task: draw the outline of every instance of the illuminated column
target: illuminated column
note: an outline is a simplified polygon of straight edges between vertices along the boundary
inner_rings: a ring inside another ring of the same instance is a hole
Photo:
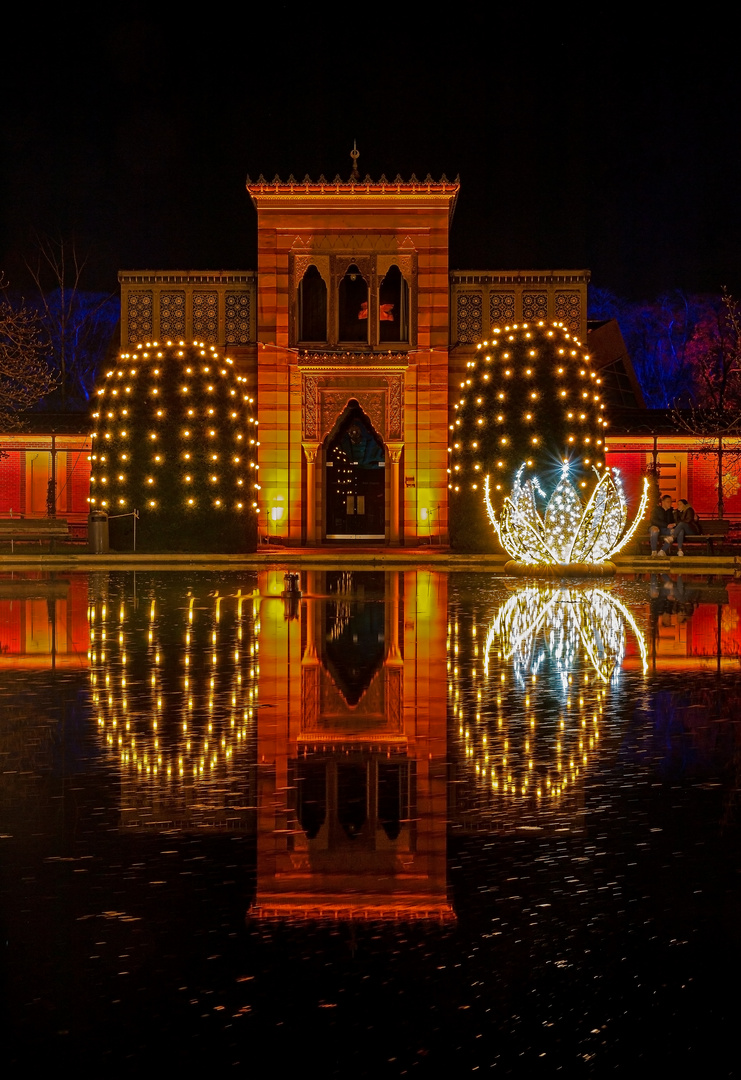
[[[306,537],[307,543],[317,543],[316,526],[316,458],[320,443],[310,443],[302,442],[307,464],[306,485]]]
[[[390,535],[389,539],[391,545],[399,545],[400,541],[399,518],[400,485],[400,458],[404,446],[404,442],[387,442],[391,462],[390,505]]]

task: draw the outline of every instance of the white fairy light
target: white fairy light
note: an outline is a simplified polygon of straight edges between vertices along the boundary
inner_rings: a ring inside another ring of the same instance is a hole
[[[638,646],[644,673],[648,670],[648,657],[645,639],[630,612],[618,598],[599,588],[582,589],[570,587],[533,585],[517,590],[499,610],[489,629],[484,649],[484,673],[488,674],[490,653],[496,640],[504,659],[513,662],[518,680],[524,684],[529,676],[541,665],[543,657],[537,654],[536,642],[542,640],[552,660],[564,675],[563,688],[568,691],[568,674],[574,669],[577,655],[583,649],[600,681],[606,684],[619,675],[626,650],[626,628],[630,627]]]
[[[489,518],[505,550],[514,560],[532,565],[600,564],[610,559],[630,540],[644,515],[648,501],[648,480],[644,479],[642,496],[636,516],[630,527],[626,529],[628,514],[626,497],[619,475],[606,468],[602,474],[595,468],[597,483],[585,507],[576,489],[568,478],[568,464],[564,463],[561,479],[548,502],[542,518],[536,506],[536,492],[544,497],[536,478],[522,482],[524,463],[517,472],[511,494],[505,498],[501,512],[498,518],[491,501],[489,475],[484,479],[484,498]]]

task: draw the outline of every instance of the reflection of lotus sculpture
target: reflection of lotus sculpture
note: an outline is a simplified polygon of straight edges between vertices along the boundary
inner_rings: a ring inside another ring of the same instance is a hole
[[[469,645],[461,631],[466,625],[453,610],[449,633],[450,702],[457,727],[462,768],[456,800],[457,814],[481,822],[489,815],[489,825],[499,829],[553,827],[584,811],[584,783],[599,754],[604,722],[612,728],[613,704],[620,695],[623,661],[629,647],[638,652],[647,671],[646,642],[631,613],[620,599],[601,588],[523,583],[502,603],[492,618],[483,649],[478,648],[475,612]],[[464,673],[469,657],[472,669],[470,682]],[[552,817],[555,806],[560,817]]]
[[[489,630],[485,652],[485,665],[488,671],[489,654],[495,638],[499,639],[503,658],[513,661],[516,672],[521,679],[538,670],[547,655],[555,665],[565,681],[574,668],[577,650],[583,649],[599,679],[606,683],[619,674],[626,647],[626,626],[633,631],[646,671],[647,657],[645,641],[631,614],[620,600],[601,589],[583,589],[532,586],[520,589],[510,597],[497,614]]]
[[[506,497],[498,518],[491,503],[489,477],[485,482],[485,500],[491,522],[504,548],[514,561],[506,567],[514,572],[552,572],[577,574],[613,572],[614,568],[609,561],[632,537],[645,512],[648,496],[648,482],[645,481],[638,513],[629,528],[627,503],[618,471],[607,469],[601,474],[585,506],[570,479],[568,463],[564,463],[560,481],[551,495],[542,516],[537,507],[537,497],[546,498],[536,478],[522,479],[525,464],[518,469],[511,495]]]

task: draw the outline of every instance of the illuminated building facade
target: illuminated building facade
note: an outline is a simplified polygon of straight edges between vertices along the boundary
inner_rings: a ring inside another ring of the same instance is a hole
[[[248,193],[257,211],[257,271],[121,270],[121,349],[150,341],[197,340],[227,352],[257,402],[260,433],[259,534],[293,546],[344,543],[407,545],[448,541],[448,414],[478,343],[514,323],[557,322],[587,345],[603,378],[608,406],[631,412],[631,427],[613,413],[605,464],[620,467],[629,503],[637,505],[645,469],[659,468],[661,489],[688,499],[703,517],[714,517],[717,496],[712,453],[695,439],[660,428],[659,420],[646,410],[616,323],[587,325],[588,270],[449,270],[449,232],[460,187],[456,180],[362,178],[354,169],[350,179],[248,181]],[[48,426],[37,434],[2,437],[8,456],[0,460],[0,515],[45,516],[48,483],[54,481],[58,515],[85,529],[90,445],[81,431],[65,446],[51,437]],[[741,514],[741,479],[730,469],[723,482],[727,517]]]
[[[257,212],[257,271],[121,271],[121,347],[166,337],[194,337],[228,351],[257,400],[260,429],[259,533],[294,546],[342,543],[413,545],[448,540],[447,459],[449,412],[479,342],[513,323],[557,322],[587,345],[608,389],[607,405],[643,413],[641,395],[616,323],[587,326],[588,270],[449,270],[449,232],[459,189],[458,181],[362,179],[355,169],[349,180],[248,180],[247,189]],[[657,457],[656,443],[640,434],[625,436],[615,414],[605,464],[620,466],[631,506],[640,500],[641,476]],[[714,496],[708,455],[693,453],[697,440],[673,437],[662,482],[670,480],[675,457],[686,463],[681,492],[703,516],[713,516]],[[726,508],[731,515],[741,510],[741,484],[730,480]],[[650,413],[641,419],[640,427],[651,429]],[[661,432],[661,452],[669,435]]]
[[[195,336],[226,349],[256,395],[260,428],[259,473],[259,534],[296,546],[341,543],[407,545],[448,540],[448,400],[482,335],[515,319],[558,318],[575,332],[585,336],[587,271],[449,272],[449,230],[459,190],[458,181],[362,179],[355,169],[349,181],[248,180],[247,188],[257,212],[257,272],[122,272],[122,347],[174,335]]]
[[[448,229],[459,185],[443,180],[437,183],[364,184],[250,183],[247,187],[258,214],[257,396],[260,422],[262,503],[277,531],[292,543],[354,539],[395,545],[432,532],[447,530],[446,470],[447,466],[448,308]]]

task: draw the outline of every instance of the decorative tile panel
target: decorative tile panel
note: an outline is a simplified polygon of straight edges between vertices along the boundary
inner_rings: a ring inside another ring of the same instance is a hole
[[[250,342],[250,294],[245,292],[227,292],[225,296],[225,329],[227,345],[242,345]]]
[[[515,294],[512,292],[492,292],[490,295],[490,323],[492,327],[506,324],[514,322],[515,316]]]
[[[213,343],[217,341],[218,321],[218,294],[216,290],[203,291],[193,291],[193,332],[195,337],[201,338],[207,343]]]
[[[317,378],[310,376],[304,376],[302,381],[303,397],[303,438],[308,439],[314,439],[318,437],[318,428],[319,424]]]
[[[385,421],[386,417],[387,391],[358,387],[353,390],[348,389],[336,391],[332,390],[323,390],[321,396],[322,420],[322,435],[326,436],[331,430],[344,411],[351,399],[356,400],[371,422],[376,432],[384,439],[388,438]]]
[[[457,298],[457,338],[460,343],[476,343],[482,338],[482,293],[460,292]]]
[[[388,406],[388,432],[387,437],[398,440],[404,438],[404,423],[403,392],[404,388],[403,377],[399,376],[388,376],[386,381],[389,389]]]
[[[523,319],[527,321],[534,320],[543,320],[547,319],[547,293],[539,293],[525,292],[522,297],[523,309]]]
[[[581,297],[576,293],[557,293],[555,297],[555,315],[557,319],[561,321],[571,330],[575,332],[579,332],[581,328]]]
[[[185,334],[185,291],[174,291],[160,293],[159,301],[160,305],[160,338],[182,338]]]
[[[293,258],[293,291],[297,290],[300,283],[309,267],[313,262],[311,254],[303,255],[296,254]]]
[[[153,292],[149,290],[133,291],[129,293],[127,310],[128,326],[128,344],[134,344],[152,337],[153,331]]]

